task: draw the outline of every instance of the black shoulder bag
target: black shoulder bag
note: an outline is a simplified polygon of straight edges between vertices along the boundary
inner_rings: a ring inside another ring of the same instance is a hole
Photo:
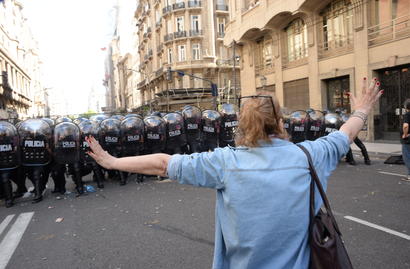
[[[353,267],[350,260],[341,237],[341,233],[331,210],[330,205],[316,172],[309,152],[302,145],[297,145],[303,150],[307,157],[309,164],[309,168],[311,176],[310,193],[310,199],[309,212],[310,216],[309,229],[309,243],[311,251],[310,262],[309,269],[352,269]],[[317,215],[315,217],[315,207],[314,203],[315,199],[315,184],[318,189],[324,204],[325,210],[320,209]]]

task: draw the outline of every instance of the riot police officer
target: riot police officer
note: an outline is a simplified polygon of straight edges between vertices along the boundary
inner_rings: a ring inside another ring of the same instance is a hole
[[[182,154],[182,148],[184,148],[186,144],[186,140],[184,126],[184,120],[181,114],[173,112],[166,114],[163,118],[166,124],[166,147],[165,152],[169,154]]]
[[[54,131],[54,159],[56,163],[64,166],[67,165],[70,173],[76,186],[77,193],[80,195],[84,193],[84,185],[83,187],[81,168],[79,163],[80,161],[80,131],[77,125],[71,122],[61,122],[55,126]],[[57,182],[60,184],[59,189],[65,189],[65,178],[63,182]]]
[[[12,207],[14,198],[13,196],[12,185],[11,180],[16,177],[17,173],[17,169],[20,165],[19,146],[19,139],[18,135],[17,130],[11,123],[4,121],[0,121],[0,189],[2,189],[6,207]],[[23,183],[24,190],[20,189],[22,188],[20,182],[16,182],[18,187],[18,192],[23,192],[27,191]]]
[[[109,118],[104,120],[100,123],[100,127],[99,134],[100,142],[104,150],[105,150],[115,157],[121,157],[121,134],[120,127],[121,123],[120,120],[113,118]],[[120,185],[126,185],[126,179],[123,174],[116,171],[108,171],[109,176],[112,178],[119,174],[120,178]]]
[[[143,155],[144,146],[144,123],[142,119],[138,116],[128,116],[128,114],[121,123],[120,129],[121,131],[121,142],[122,150],[121,155],[122,157]],[[144,177],[140,174],[137,174],[137,182],[142,182]],[[124,172],[121,172],[125,178],[128,176],[128,173]]]
[[[144,149],[147,154],[158,153],[164,152],[166,144],[166,124],[164,120],[160,117],[156,116],[148,116],[144,118],[145,132],[145,136]]]
[[[300,110],[298,110],[291,113],[290,118],[289,131],[290,129],[291,140],[293,143],[297,143],[302,142],[307,139],[306,138],[305,136],[306,124],[307,115],[306,111]]]
[[[220,130],[220,122],[221,116],[219,112],[212,110],[206,110],[202,112],[202,124],[201,122],[203,136],[202,137],[202,150],[205,151],[209,151],[209,150],[213,151],[218,146]]]
[[[307,114],[306,135],[306,140],[314,141],[323,135],[324,127],[324,117],[323,112],[317,110],[310,109],[306,110]]]
[[[325,136],[333,132],[338,131],[342,124],[342,120],[340,116],[336,113],[335,113],[324,111],[325,115],[324,120],[324,129],[323,133]]]
[[[221,117],[221,124],[219,142],[219,147],[232,146],[234,148],[235,144],[234,138],[238,124],[238,111],[237,107],[232,104],[230,104],[224,103],[226,104],[222,104],[220,111]]]
[[[28,175],[34,186],[35,196],[32,203],[36,203],[41,201],[45,185],[43,181],[44,167],[48,165],[51,161],[51,139],[52,131],[50,125],[42,119],[29,119],[24,121],[20,124],[18,129],[21,151],[21,163],[27,170]]]
[[[189,149],[189,153],[200,152],[201,150],[201,120],[202,116],[201,111],[198,107],[188,105],[183,108],[182,113],[184,119],[185,135],[186,133],[187,142]]]
[[[283,124],[284,128],[289,136],[290,136],[290,119],[291,111],[287,108],[282,106],[281,111],[283,118]]]
[[[80,154],[81,166],[83,171],[82,175],[84,176],[89,171],[88,167],[92,168],[94,181],[96,181],[98,188],[104,188],[103,179],[104,181],[104,176],[101,167],[86,153],[89,151],[89,147],[88,143],[84,138],[88,136],[92,136],[98,140],[99,130],[99,124],[97,121],[83,120],[78,126],[80,130]]]

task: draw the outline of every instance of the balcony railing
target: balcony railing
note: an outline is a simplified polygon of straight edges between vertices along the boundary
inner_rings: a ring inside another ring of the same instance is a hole
[[[217,65],[220,66],[232,66],[233,64],[233,60],[231,59],[218,59],[216,62]]]
[[[170,5],[163,8],[163,15],[164,15],[171,12],[172,10],[172,6]]]
[[[185,2],[181,2],[173,4],[173,10],[184,9],[185,7]]]
[[[191,8],[201,7],[202,5],[201,1],[188,1],[188,7]]]
[[[219,11],[228,11],[228,6],[226,5],[217,4],[216,6],[216,10]]]
[[[163,50],[163,46],[164,48],[163,44],[161,44],[157,46],[157,54],[161,53]]]
[[[202,36],[203,34],[203,30],[190,30],[189,32],[189,36],[191,37]]]
[[[180,38],[184,38],[188,35],[186,35],[186,31],[177,31],[179,32],[174,32],[174,37],[175,39]]]
[[[342,36],[336,39],[318,44],[318,54],[319,58],[323,58],[335,56],[346,53],[351,52],[353,49],[353,36],[342,37]]]
[[[137,84],[138,89],[139,88],[143,87],[146,83],[146,79],[143,80]]]
[[[225,37],[225,33],[223,32],[217,32],[217,38],[224,38]]]
[[[161,27],[162,23],[162,20],[160,19],[161,20],[157,21],[155,25],[156,27],[157,28]]]
[[[171,33],[164,36],[164,42],[172,41],[174,39],[174,35],[175,34]]]
[[[404,38],[410,36],[410,15],[405,15],[384,23],[379,24],[368,28],[368,42],[369,46],[381,44]]]
[[[163,73],[164,68],[162,67],[160,67],[157,71],[156,69],[155,76],[156,77],[158,77],[162,75]]]

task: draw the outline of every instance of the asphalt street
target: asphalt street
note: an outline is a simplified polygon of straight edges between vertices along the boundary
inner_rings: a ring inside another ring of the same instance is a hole
[[[0,268],[75,268],[163,268],[194,269],[211,268],[213,251],[215,191],[178,184],[169,180],[161,181],[152,178],[139,185],[132,178],[126,186],[119,186],[117,182],[107,181],[105,189],[76,198],[74,193],[63,195],[50,194],[50,184],[44,200],[38,204],[31,204],[27,198],[18,200],[15,206],[7,209],[0,201]],[[367,167],[358,156],[358,166],[351,166],[342,162],[330,178],[328,194],[344,237],[345,242],[355,268],[410,268],[410,182],[400,181],[400,175],[405,173],[404,165],[386,165],[380,160],[373,160],[373,165]],[[94,185],[87,176],[87,184]],[[73,190],[74,186],[70,183],[69,189]]]

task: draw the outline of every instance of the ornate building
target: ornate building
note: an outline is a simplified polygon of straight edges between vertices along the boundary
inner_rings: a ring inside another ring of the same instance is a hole
[[[310,107],[318,109],[350,108],[349,101],[345,93],[349,91],[361,95],[361,77],[379,77],[385,91],[373,115],[369,117],[368,130],[362,134],[369,140],[380,139],[399,139],[398,133],[400,126],[401,110],[404,100],[410,96],[410,0],[312,0],[296,1],[274,0],[229,0],[231,21],[226,26],[225,45],[238,44],[241,58],[240,68],[242,88],[242,95],[254,94],[262,89],[269,90],[275,93],[281,104],[291,109],[306,109]]]
[[[194,104],[206,109],[212,106],[212,99],[210,82],[217,84],[219,93],[218,100],[221,102],[233,97],[237,88],[239,94],[239,68],[234,62],[233,51],[222,44],[225,33],[225,26],[229,19],[229,11],[228,4],[223,0],[212,0],[206,1],[194,0],[190,1],[178,0],[141,0],[135,13],[138,30],[138,50],[140,62],[138,71],[142,76],[136,88],[140,91],[141,105],[137,108],[146,110],[153,109],[168,111],[177,110],[187,104]],[[192,74],[198,78],[195,78],[182,74]]]
[[[22,14],[23,7],[18,1],[12,0],[0,1],[0,102],[0,118],[4,119],[15,118],[23,118],[37,116],[45,116],[49,111],[46,90],[42,87],[41,80],[41,62],[38,53],[38,46],[31,33],[26,20]]]

